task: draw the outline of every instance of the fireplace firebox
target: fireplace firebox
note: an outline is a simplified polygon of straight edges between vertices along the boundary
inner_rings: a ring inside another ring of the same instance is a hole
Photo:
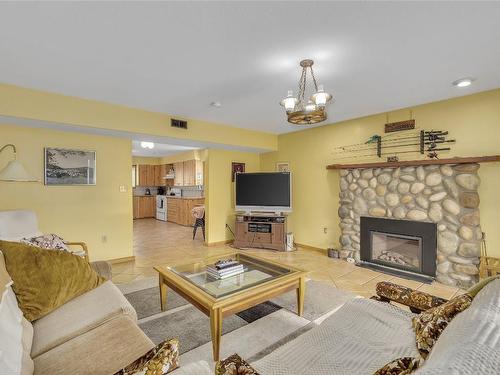
[[[435,277],[436,271],[437,237],[437,229],[435,223],[368,217],[361,217],[361,224],[360,265],[366,267],[373,268],[381,271],[422,281],[430,281]]]

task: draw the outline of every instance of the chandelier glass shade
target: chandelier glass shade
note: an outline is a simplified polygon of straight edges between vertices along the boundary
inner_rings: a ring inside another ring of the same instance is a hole
[[[302,67],[302,71],[299,83],[298,95],[295,97],[292,90],[288,90],[287,96],[280,103],[285,109],[287,116],[287,121],[297,125],[307,125],[319,123],[327,119],[326,106],[332,99],[332,95],[324,91],[323,85],[318,85],[312,67],[314,61],[309,59],[300,61],[300,66]],[[306,99],[307,74],[309,69],[314,88],[314,94],[308,99]]]

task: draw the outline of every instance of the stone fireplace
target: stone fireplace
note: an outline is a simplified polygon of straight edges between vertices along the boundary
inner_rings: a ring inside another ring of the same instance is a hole
[[[437,229],[435,223],[368,217],[361,217],[360,224],[361,229],[360,258],[361,265],[393,274],[407,276],[418,280],[429,281],[435,277],[436,271],[437,242],[436,235]]]
[[[339,210],[341,234],[340,239],[342,258],[353,257],[358,263],[361,259],[363,238],[362,229],[362,218],[373,218],[390,219],[392,229],[397,227],[396,222],[432,223],[436,240],[435,263],[435,275],[431,275],[444,284],[466,288],[477,281],[482,234],[480,224],[478,187],[480,182],[478,175],[479,164],[447,164],[436,165],[383,168],[340,169],[340,201]],[[405,267],[411,272],[422,265],[422,259],[412,253],[421,243],[421,235],[387,230],[376,233],[369,239],[375,247],[377,261]]]

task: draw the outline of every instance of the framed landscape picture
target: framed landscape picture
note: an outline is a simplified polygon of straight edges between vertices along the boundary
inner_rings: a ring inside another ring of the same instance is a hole
[[[96,185],[96,151],[77,150],[54,148],[45,148],[45,185]]]

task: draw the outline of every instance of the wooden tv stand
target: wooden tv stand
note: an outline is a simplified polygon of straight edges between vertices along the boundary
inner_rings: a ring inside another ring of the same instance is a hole
[[[286,251],[287,238],[286,223],[287,219],[285,215],[262,214],[236,214],[235,227],[235,238],[233,246],[243,248],[259,248],[272,249],[280,251]]]

